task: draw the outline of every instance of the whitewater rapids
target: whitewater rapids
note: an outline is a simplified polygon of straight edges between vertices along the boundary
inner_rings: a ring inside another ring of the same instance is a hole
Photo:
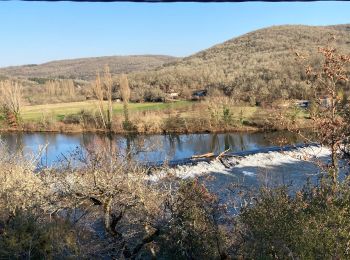
[[[154,182],[170,174],[183,179],[198,177],[205,177],[210,176],[212,181],[215,179],[215,186],[224,186],[230,183],[237,183],[256,186],[265,185],[288,185],[292,184],[303,185],[308,180],[316,180],[319,175],[322,171],[320,166],[324,165],[329,162],[330,156],[330,149],[316,145],[298,148],[287,151],[274,151],[259,153],[243,156],[225,156],[220,160],[216,160],[199,162],[194,165],[181,165],[171,168],[158,169],[156,174],[150,177]]]

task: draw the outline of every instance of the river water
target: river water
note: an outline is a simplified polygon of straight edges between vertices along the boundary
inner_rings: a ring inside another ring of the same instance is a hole
[[[12,152],[20,152],[26,155],[30,155],[41,154],[39,161],[42,166],[49,166],[53,165],[62,159],[69,156],[75,150],[96,149],[113,146],[121,154],[127,154],[137,161],[155,162],[188,158],[196,154],[202,154],[210,152],[219,153],[230,148],[230,152],[236,152],[254,150],[270,146],[301,143],[303,141],[296,135],[288,132],[280,131],[281,132],[236,133],[214,134],[196,134],[164,135],[136,135],[132,136],[116,135],[109,136],[102,134],[91,133],[71,134],[47,133],[2,133],[0,136],[2,143]]]

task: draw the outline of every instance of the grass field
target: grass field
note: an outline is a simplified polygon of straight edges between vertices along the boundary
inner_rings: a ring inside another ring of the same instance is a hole
[[[293,126],[300,127],[307,127],[308,119],[307,111],[295,108],[283,109],[242,105],[228,104],[220,100],[214,102],[210,101],[197,102],[193,101],[180,101],[165,103],[129,103],[130,119],[132,123],[134,131],[141,133],[147,133],[182,132],[191,133],[213,131],[211,132],[224,131],[242,131],[262,129],[281,129],[282,125],[278,118],[283,114],[284,123],[293,122]],[[22,108],[21,117],[23,123],[22,130],[27,131],[58,131],[65,132],[94,131],[102,128],[93,119],[81,122],[81,117],[77,116],[67,117],[67,116],[80,114],[82,110],[93,113],[98,111],[97,101],[89,101],[26,106]],[[123,124],[123,103],[113,103],[113,109],[116,117],[113,118],[113,131],[119,133],[124,133],[125,131]],[[104,103],[104,110],[107,111],[107,100]],[[0,113],[0,121],[4,121],[4,117]],[[5,130],[9,123],[2,124]]]
[[[44,116],[51,116],[59,120],[64,118],[65,116],[78,113],[82,110],[88,110],[92,111],[98,109],[95,101],[84,101],[82,102],[73,102],[67,103],[49,104],[41,105],[27,106],[23,107],[22,112],[22,119],[25,121],[36,121],[40,120]],[[129,103],[129,111],[160,110],[164,109],[177,108],[185,107],[190,105],[194,102],[188,101],[177,101],[170,103]],[[113,111],[116,113],[121,113],[123,110],[123,103],[113,103]],[[107,107],[107,102],[104,102],[106,109]]]
[[[65,116],[79,113],[82,110],[93,111],[98,109],[96,101],[85,101],[81,102],[60,103],[40,105],[25,106],[23,107],[21,116],[24,121],[37,121],[41,119],[45,116],[50,116],[58,120],[62,120]],[[208,108],[205,104],[201,104],[197,102],[187,101],[175,101],[177,102],[165,103],[129,103],[129,112],[152,111],[170,109],[179,109],[183,108],[181,115],[185,117],[194,117],[198,116],[198,113],[209,112]],[[230,109],[233,118],[238,119],[242,116],[243,118],[248,119],[254,117],[258,117],[262,118],[267,116],[265,109],[259,107],[241,106],[231,106]],[[114,114],[122,113],[123,109],[123,103],[114,103],[113,108]],[[196,103],[196,109],[183,110],[187,107],[189,108]],[[303,117],[305,113],[299,112],[297,116]],[[107,109],[107,101],[104,102],[105,109]]]

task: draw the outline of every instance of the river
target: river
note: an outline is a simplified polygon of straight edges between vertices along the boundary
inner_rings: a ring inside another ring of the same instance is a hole
[[[6,145],[11,153],[20,152],[26,155],[37,155],[41,150],[41,155],[39,159],[40,166],[51,166],[58,162],[65,157],[69,157],[71,153],[77,150],[96,149],[111,146],[115,147],[120,154],[128,154],[138,161],[145,162],[153,162],[177,160],[191,157],[191,155],[209,153],[207,152],[219,153],[230,148],[230,152],[236,152],[254,150],[270,146],[284,144],[292,144],[301,143],[302,141],[297,135],[289,132],[281,131],[275,132],[260,132],[213,134],[191,134],[169,135],[136,135],[132,136],[116,135],[109,136],[102,134],[91,133],[73,134],[47,133],[2,133],[0,136],[2,143]]]

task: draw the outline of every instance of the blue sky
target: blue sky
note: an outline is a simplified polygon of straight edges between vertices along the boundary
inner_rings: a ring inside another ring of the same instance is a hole
[[[152,4],[148,3],[83,3],[61,2],[25,2],[0,2],[0,67],[12,65],[40,63],[52,60],[71,58],[113,55],[148,54],[162,54],[178,56],[186,56],[221,42],[253,30],[273,25],[290,24],[324,25],[350,23],[350,2],[317,2],[307,3],[303,2],[285,3],[177,3]]]

